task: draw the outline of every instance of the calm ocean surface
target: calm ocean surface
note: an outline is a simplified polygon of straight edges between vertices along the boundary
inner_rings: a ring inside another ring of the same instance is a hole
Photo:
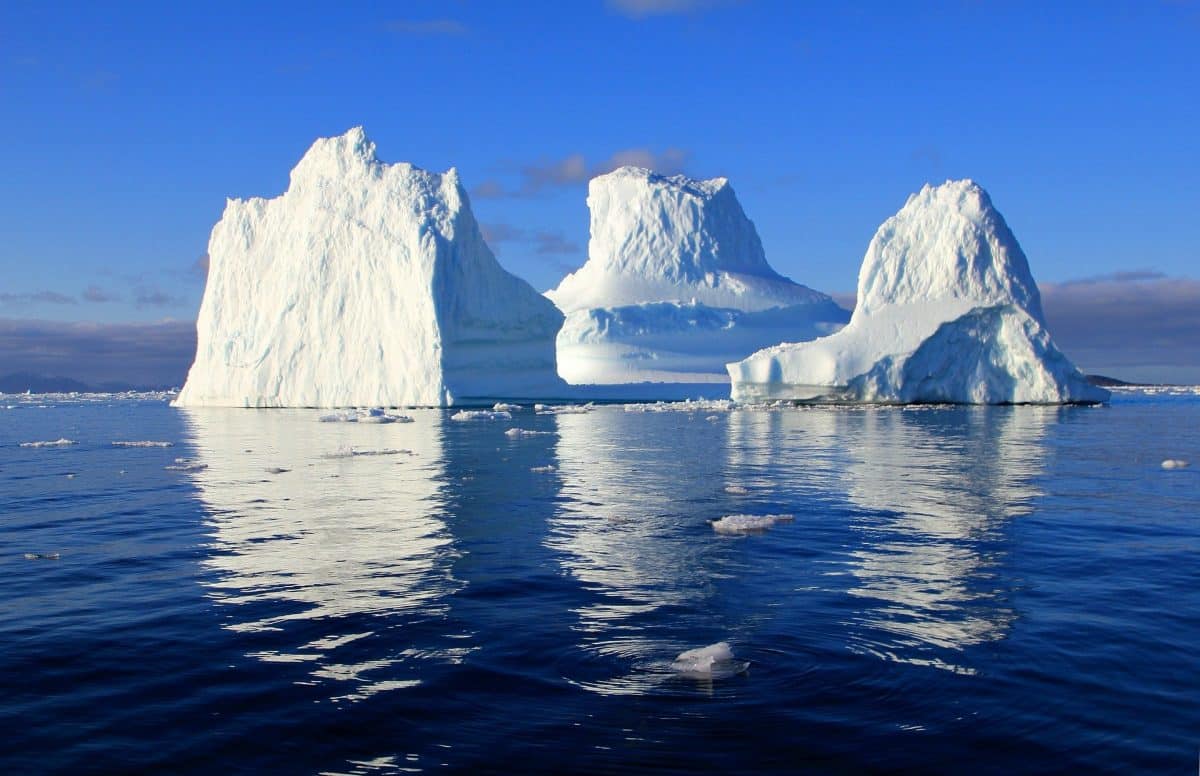
[[[1200,393],[1122,393],[1099,408],[809,408],[635,412],[616,405],[581,414],[514,413],[513,420],[451,421],[449,411],[414,411],[415,423],[380,425],[317,422],[318,411],[177,410],[158,399],[0,396],[0,771],[11,772],[379,773],[438,770],[515,772],[970,771],[1196,772],[1200,735]],[[749,668],[700,678],[674,671],[676,654],[724,640]],[[756,536],[721,536],[710,521],[732,514],[795,516]],[[164,441],[172,447],[115,447],[113,441]],[[64,439],[77,444],[28,448],[20,443]],[[1163,459],[1188,459],[1189,468],[1163,470]],[[541,432],[511,439],[512,427]]]

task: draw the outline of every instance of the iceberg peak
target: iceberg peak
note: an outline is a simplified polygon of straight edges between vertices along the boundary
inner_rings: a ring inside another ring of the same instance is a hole
[[[590,180],[587,202],[591,215],[591,234],[588,247],[588,261],[546,294],[564,311],[667,302],[704,304],[715,307],[756,311],[824,300],[828,298],[779,275],[768,263],[755,226],[745,214],[727,178],[697,179],[682,175],[664,176],[640,167],[626,166]]]
[[[980,305],[1013,304],[1044,324],[1040,295],[1023,251],[985,190],[971,179],[949,180],[938,186],[927,184],[908,198],[903,208],[880,226],[869,245],[860,270],[855,317],[867,316],[894,304],[944,302],[968,302]]]

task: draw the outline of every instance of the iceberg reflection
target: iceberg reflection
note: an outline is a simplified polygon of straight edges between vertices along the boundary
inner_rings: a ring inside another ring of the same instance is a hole
[[[713,531],[701,518],[702,503],[713,495],[696,487],[698,481],[719,489],[722,466],[721,456],[679,456],[677,445],[718,450],[723,432],[718,424],[702,420],[705,413],[673,413],[648,419],[640,413],[624,413],[618,408],[606,408],[586,415],[562,415],[556,418],[559,434],[556,450],[561,486],[560,508],[552,519],[546,545],[557,552],[562,569],[581,584],[587,602],[574,609],[579,646],[594,664],[578,668],[587,678],[568,680],[603,694],[641,694],[673,676],[670,663],[682,650],[695,646],[670,636],[682,624],[711,629],[716,636],[723,635],[720,618],[713,618],[714,581],[721,576],[720,544],[709,540]],[[673,433],[646,433],[646,423],[675,425]],[[612,677],[611,663],[633,668],[629,675]]]
[[[378,692],[417,684],[418,669],[401,664],[421,658],[457,662],[469,649],[461,637],[441,632],[448,596],[461,586],[452,573],[455,545],[444,521],[444,465],[440,413],[420,412],[415,423],[391,424],[318,423],[316,411],[292,410],[183,409],[196,458],[190,474],[209,516],[213,540],[206,564],[211,597],[228,612],[225,628],[245,634],[259,648],[248,653],[264,661],[310,663],[312,680],[351,684],[351,689],[333,697],[356,699]],[[395,638],[372,639],[378,631],[405,628],[407,649],[394,651]]]
[[[1009,519],[1028,513],[1039,492],[1034,481],[1042,469],[1044,429],[1061,409],[1036,407],[889,409],[842,413],[842,439],[851,440],[851,460],[845,471],[848,498],[862,511],[850,525],[862,540],[850,553],[849,572],[855,580],[848,594],[864,600],[850,648],[892,660],[968,672],[952,655],[971,646],[1004,638],[1015,617],[999,567],[1007,553]]]

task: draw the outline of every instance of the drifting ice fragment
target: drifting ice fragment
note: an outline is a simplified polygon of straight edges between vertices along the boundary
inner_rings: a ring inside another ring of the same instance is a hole
[[[586,414],[592,410],[594,405],[590,403],[585,405],[562,405],[554,406],[541,404],[535,405],[535,413],[545,415]]]
[[[1167,459],[1162,461],[1161,466],[1164,470],[1180,469],[1188,467],[1190,465],[1188,461],[1180,459]]]
[[[406,449],[358,449],[352,448],[341,448],[335,452],[327,454],[321,457],[328,459],[336,459],[360,457],[400,455],[413,455],[413,451]]]
[[[25,448],[38,448],[64,446],[74,445],[78,442],[65,438],[49,441],[40,441],[24,442],[20,443],[20,447]]]
[[[510,412],[522,409],[522,405],[499,402],[493,406],[493,411],[500,412]]]
[[[728,643],[723,641],[708,646],[685,651],[678,655],[672,665],[674,671],[683,675],[700,678],[724,678],[743,672],[748,668],[749,663],[744,661],[735,661],[733,653]]]
[[[188,472],[199,471],[208,468],[206,464],[191,459],[183,458],[176,458],[174,464],[168,465],[164,467],[166,470]]]
[[[789,514],[771,515],[746,515],[728,515],[712,522],[712,527],[717,533],[729,535],[752,533],[761,533],[781,522],[788,522],[793,520],[794,516]]]
[[[510,428],[504,433],[508,437],[514,439],[525,437],[543,435],[550,435],[554,432],[522,429],[520,428]]]
[[[111,443],[113,447],[126,448],[161,448],[172,447],[174,443],[166,441],[137,440],[139,441],[114,441]]]
[[[749,489],[743,486],[735,484],[729,484],[724,487],[725,492],[732,495],[749,495]]]
[[[60,560],[60,554],[56,552],[52,553],[34,553],[28,552],[24,554],[24,558],[28,560]]]
[[[455,421],[494,420],[510,420],[512,417],[511,413],[504,411],[474,410],[461,410],[450,416],[450,420]]]
[[[551,473],[557,470],[553,465],[546,465],[542,466],[531,467],[530,471],[534,473]]]

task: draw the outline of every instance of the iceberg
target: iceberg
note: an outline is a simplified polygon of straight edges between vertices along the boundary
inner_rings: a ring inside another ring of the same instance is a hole
[[[1111,394],[1092,385],[1052,341],[1046,327],[1039,294],[1024,253],[984,189],[969,179],[925,186],[879,228],[868,247],[859,275],[857,306],[847,327],[832,335],[807,342],[785,342],[728,365],[734,399],[741,402],[781,400],[905,403],[936,402],[983,404],[1022,403],[1046,404],[1102,402]]]
[[[625,167],[590,180],[587,201],[592,219],[587,262],[546,294],[567,316],[557,339],[558,373],[571,384],[678,383],[727,383],[723,364],[786,337],[811,338],[830,334],[845,325],[850,314],[826,296],[776,273],[767,261],[753,222],[746,216],[727,178],[700,180],[680,175],[666,177],[638,167]]]
[[[273,199],[229,200],[209,240],[209,275],[197,322],[198,352],[175,406],[305,407],[428,406],[492,402],[497,398],[561,395],[563,386],[556,373],[554,339],[564,319],[555,307],[528,284],[501,268],[483,238],[456,170],[433,174],[406,163],[384,164],[360,127],[341,136],[317,140],[292,171],[287,191]]]

